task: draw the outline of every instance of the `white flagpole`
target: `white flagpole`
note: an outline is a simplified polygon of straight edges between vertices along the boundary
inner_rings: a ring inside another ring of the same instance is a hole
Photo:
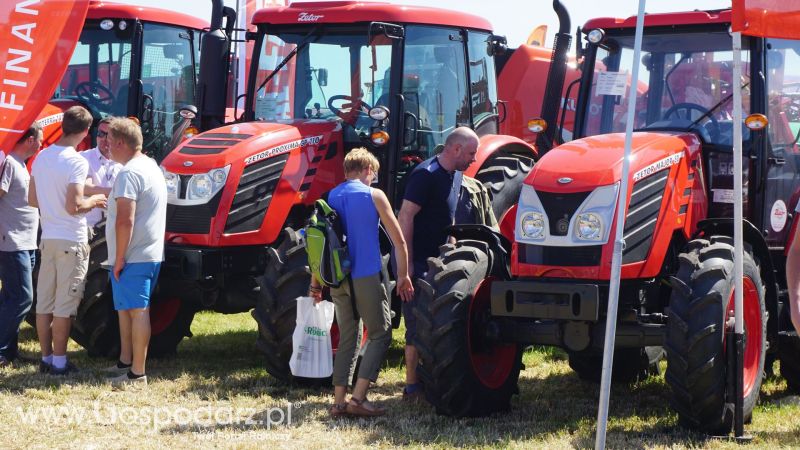
[[[614,241],[606,324],[599,408],[598,413],[595,449],[600,450],[605,448],[611,380],[615,341],[623,247],[624,247],[623,234],[628,192],[632,139],[636,110],[637,91],[639,76],[645,7],[646,0],[639,0],[639,7],[635,35],[632,75],[629,90],[624,154],[620,188],[616,210],[616,227]]]
[[[743,206],[743,182],[742,177],[743,173],[742,162],[742,103],[741,86],[742,72],[741,49],[741,32],[733,32],[732,36],[733,50],[733,86],[734,90],[733,95],[733,128],[734,198],[734,251],[735,329],[735,334],[743,334]]]

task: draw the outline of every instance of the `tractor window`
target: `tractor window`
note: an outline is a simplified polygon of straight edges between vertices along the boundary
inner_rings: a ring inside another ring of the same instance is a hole
[[[437,146],[443,145],[446,138],[458,125],[469,125],[469,100],[467,90],[465,59],[463,40],[460,30],[454,29],[420,26],[408,26],[406,30],[402,87],[406,117],[405,152],[417,154],[417,157],[424,159],[432,156]],[[415,130],[417,136],[407,136]]]
[[[728,146],[732,145],[732,97],[734,84],[732,78],[732,57],[730,37],[726,32],[693,33],[645,35],[643,43],[643,54],[640,66],[635,122],[635,128],[689,130],[696,131],[705,142]],[[615,50],[598,49],[590,97],[588,101],[586,135],[624,131],[627,117],[627,97],[633,65],[633,36],[620,36],[610,40],[609,48]],[[743,50],[742,57],[744,65],[743,78],[738,84],[743,94],[744,115],[750,110],[749,85],[749,51]],[[750,137],[746,129],[743,138]]]
[[[273,34],[265,36],[259,57],[253,108],[256,119],[268,121],[306,118],[332,120],[342,123],[345,141],[351,144],[368,145],[370,128],[375,122],[367,116],[369,108],[376,105],[389,105],[389,78],[392,50],[392,40],[379,36],[374,37],[371,43],[367,42],[367,29],[348,27],[342,29],[320,28],[317,35],[307,28],[301,29],[293,28],[281,33],[279,29],[271,30]],[[274,68],[299,46],[300,50],[295,53],[276,74],[272,75]]]
[[[90,21],[86,23],[64,76],[54,94],[54,98],[65,98],[79,101],[97,118],[111,114],[120,115],[127,115],[127,91],[130,74],[130,59],[132,32],[131,27],[121,31],[116,27],[109,30],[100,29],[99,23]],[[120,95],[120,91],[125,91],[125,95]]]
[[[790,150],[796,153],[799,151],[797,143],[800,132],[800,45],[799,41],[781,40],[768,40],[767,64],[768,68],[767,79],[769,94],[768,112],[769,124],[768,128],[770,139],[773,149],[781,148]]]
[[[498,134],[497,109],[497,95],[495,65],[491,52],[492,46],[490,38],[491,34],[469,31],[468,36],[468,44],[471,104],[475,131],[481,136],[487,134]]]
[[[182,121],[177,111],[186,104],[195,104],[195,68],[192,62],[193,43],[191,39],[191,33],[188,29],[156,24],[146,23],[144,26],[141,77],[143,92],[143,101],[141,117],[145,150],[157,155],[170,140],[176,125]]]

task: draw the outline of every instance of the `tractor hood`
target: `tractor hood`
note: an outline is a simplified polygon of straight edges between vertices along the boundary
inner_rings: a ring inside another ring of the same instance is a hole
[[[525,183],[534,187],[537,191],[556,192],[581,192],[590,191],[599,186],[611,185],[621,180],[625,137],[624,133],[615,133],[584,138],[566,143],[547,152],[535,165]],[[630,171],[633,181],[645,177],[651,173],[676,164],[683,157],[687,146],[696,146],[698,141],[693,133],[637,132],[633,136]]]
[[[165,170],[177,174],[191,174],[204,173],[217,168],[223,168],[229,165],[236,166],[246,166],[296,150],[312,146],[316,147],[330,140],[330,134],[341,129],[339,124],[324,120],[295,120],[279,122],[256,122],[228,125],[198,135],[182,143],[163,160],[162,166]]]

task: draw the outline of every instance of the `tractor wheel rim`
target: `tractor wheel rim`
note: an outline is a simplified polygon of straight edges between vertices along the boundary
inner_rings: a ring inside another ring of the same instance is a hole
[[[760,312],[759,292],[751,278],[744,276],[743,281],[743,304],[744,336],[745,344],[743,360],[743,387],[744,397],[748,397],[754,388],[758,374],[763,342],[762,327],[762,318]],[[732,290],[726,313],[725,322],[735,314],[735,294]]]
[[[476,349],[475,339],[481,339],[485,334],[485,316],[490,306],[490,291],[493,276],[483,280],[474,291],[472,301],[469,306],[467,329],[467,338],[470,360],[474,374],[483,385],[491,389],[499,389],[508,378],[513,368],[517,350],[515,344],[495,344],[490,347],[486,344]]]
[[[173,323],[177,316],[181,306],[181,298],[173,297],[152,304],[150,309],[151,329],[151,334],[154,336],[162,333]]]

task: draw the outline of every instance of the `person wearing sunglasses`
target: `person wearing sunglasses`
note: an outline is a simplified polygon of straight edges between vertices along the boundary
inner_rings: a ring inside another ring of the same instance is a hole
[[[112,160],[110,154],[110,148],[108,135],[109,131],[109,124],[114,118],[110,116],[101,120],[98,125],[97,132],[97,146],[89,150],[80,153],[87,161],[89,165],[89,169],[87,182],[83,192],[87,195],[102,194],[108,196],[118,173],[122,169],[122,165]],[[95,209],[86,214],[87,225],[93,229],[105,218],[105,211],[100,209]]]

